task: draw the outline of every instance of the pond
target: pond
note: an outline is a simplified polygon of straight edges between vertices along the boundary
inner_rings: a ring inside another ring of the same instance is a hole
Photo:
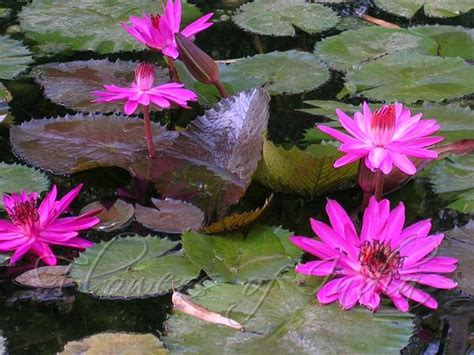
[[[53,246],[55,256],[37,246],[17,260],[4,241],[11,236],[0,221],[0,354],[109,353],[206,353],[361,353],[466,354],[474,351],[474,143],[474,5],[472,1],[304,0],[183,0],[181,34],[155,51],[139,42],[162,43],[138,31],[142,21],[128,17],[165,12],[164,1],[156,0],[0,0],[0,192],[39,192],[38,203],[56,186],[59,198],[73,190],[78,196],[60,207],[66,217],[87,215],[53,225],[41,238],[60,240],[64,247]],[[372,170],[367,168],[374,160],[358,160],[367,149],[358,145],[348,153],[339,143],[353,144],[342,131],[357,137],[363,115],[380,120],[376,150],[395,126],[390,117],[408,115],[401,107],[423,115],[414,143],[403,141]],[[420,292],[404,285],[389,295],[384,287],[350,281],[338,297],[324,286],[351,269],[355,262],[365,276],[402,285],[410,267],[444,274],[458,285],[436,274],[426,277],[415,274]],[[417,233],[429,226],[430,239],[406,248],[382,239],[358,239],[371,228],[395,240],[402,228],[418,222]],[[0,204],[0,218],[23,225],[47,218],[28,203],[9,211],[7,199]],[[116,92],[102,85],[146,87],[178,80],[186,87],[165,87],[145,98]],[[195,32],[183,26],[212,11],[212,27],[202,20]],[[149,18],[155,28],[167,27],[170,18]],[[382,193],[395,211],[383,215]],[[408,163],[399,156],[411,150],[417,152]],[[416,253],[433,259],[412,264]],[[350,164],[333,165],[344,154]],[[428,119],[436,119],[440,129],[432,130]],[[325,243],[291,236],[317,237]],[[347,246],[344,238],[353,238],[359,242]],[[128,101],[113,102],[112,95]],[[61,267],[41,268],[56,262]],[[443,142],[427,135],[444,136]],[[449,263],[456,257],[457,269]],[[328,257],[333,264],[318,260]]]

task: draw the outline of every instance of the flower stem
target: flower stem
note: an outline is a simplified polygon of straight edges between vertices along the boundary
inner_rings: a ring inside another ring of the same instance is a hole
[[[375,174],[375,192],[374,194],[377,201],[379,201],[382,199],[384,180],[384,175],[382,171],[381,170],[377,170]]]
[[[170,57],[166,56],[166,60],[168,65],[169,73],[171,80],[177,83],[181,83],[176,67],[174,59]]]
[[[229,97],[229,95],[227,91],[223,85],[221,81],[218,81],[214,83],[215,86],[219,92],[221,98],[225,98]]]
[[[154,158],[155,156],[155,150],[151,125],[149,106],[143,106],[144,123],[146,140],[148,152],[148,154],[150,158]]]

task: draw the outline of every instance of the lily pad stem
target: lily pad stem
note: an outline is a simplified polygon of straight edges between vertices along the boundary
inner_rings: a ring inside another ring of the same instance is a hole
[[[377,201],[379,201],[382,199],[384,180],[384,175],[382,171],[381,170],[377,170],[375,173],[375,192],[374,194]]]
[[[222,83],[223,82],[218,81],[214,83],[215,86],[219,92],[221,98],[225,98],[229,97],[229,95]]]
[[[145,131],[146,141],[148,152],[148,154],[150,158],[154,158],[156,153],[155,150],[151,125],[149,106],[143,106],[144,123]]]
[[[166,56],[167,66],[168,64],[169,73],[171,80],[177,83],[181,83],[176,67],[174,59],[170,57]]]

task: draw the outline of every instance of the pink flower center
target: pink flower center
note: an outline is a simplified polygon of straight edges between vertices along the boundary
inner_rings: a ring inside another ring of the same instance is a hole
[[[6,210],[12,222],[18,226],[28,231],[30,231],[39,217],[36,200],[36,198],[30,196],[30,198],[25,201],[17,200],[13,206],[14,207],[6,208]]]
[[[377,146],[384,146],[389,142],[393,135],[395,129],[396,115],[395,107],[392,105],[386,105],[381,108],[373,113],[372,118],[370,125],[373,135],[374,142],[373,143]]]
[[[398,250],[392,250],[389,244],[376,240],[371,242],[367,241],[362,244],[360,248],[359,259],[362,269],[363,274],[369,277],[377,279],[386,276],[393,277],[391,276],[398,277],[398,270],[403,266],[403,260]]]
[[[137,67],[135,71],[135,85],[142,91],[146,91],[150,90],[153,86],[155,78],[155,69],[153,65],[140,63]]]
[[[155,29],[159,30],[160,16],[161,15],[151,15],[151,21],[152,25]]]

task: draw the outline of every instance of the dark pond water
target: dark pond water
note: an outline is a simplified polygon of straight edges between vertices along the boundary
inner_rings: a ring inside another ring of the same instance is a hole
[[[14,284],[11,279],[30,267],[27,261],[19,267],[12,269],[0,268],[0,328],[7,341],[8,353],[13,354],[51,354],[60,351],[67,342],[105,331],[124,331],[159,334],[163,331],[163,323],[170,309],[170,295],[139,300],[102,300],[76,292],[73,288],[57,291],[30,290]],[[474,350],[474,300],[455,292],[433,293],[441,305],[437,312],[431,312],[421,307],[416,307],[412,310],[418,314],[416,331],[409,346],[402,351],[409,353],[441,354],[446,352],[459,353]],[[200,35],[197,41],[198,45],[217,59],[239,58],[257,53],[262,49],[266,52],[292,49],[311,50],[315,42],[321,39],[321,35],[311,36],[300,32],[296,38],[280,38],[260,37],[239,30],[231,20],[217,22],[211,29]],[[305,130],[313,126],[317,119],[307,114],[293,110],[303,106],[303,100],[314,99],[335,99],[343,84],[340,74],[333,72],[330,82],[317,90],[306,94],[272,98],[269,125],[269,138],[278,143],[299,144]],[[404,200],[407,205],[409,222],[422,218],[432,218],[435,230],[448,230],[467,223],[468,217],[443,208],[440,200],[425,181],[419,179],[410,183],[390,197],[392,201]],[[262,218],[261,223],[279,225],[303,235],[311,235],[307,221],[310,216],[319,218],[323,216],[324,198],[310,200],[286,194],[276,194],[271,207]],[[117,188],[131,187],[131,180],[127,173],[118,169],[100,169],[67,177],[51,176],[51,180],[64,191],[80,182],[86,183],[86,190],[74,204],[75,209],[93,200],[113,200]],[[25,78],[15,81],[4,81],[4,85],[11,91],[14,100],[10,103],[16,124],[34,118],[62,115],[69,112],[62,107],[56,106],[42,96],[41,91],[32,79]],[[241,1],[191,1],[204,11],[217,11],[217,17],[226,18]],[[272,192],[254,182],[240,205],[252,208],[261,204]],[[0,161],[11,163],[20,161],[11,152],[7,127],[0,125]],[[355,187],[340,193],[334,193],[329,196],[343,202],[347,209],[356,209],[361,199],[361,192]],[[349,15],[355,7],[368,7],[369,14],[405,25],[406,21],[375,11],[366,0],[354,5],[336,7],[341,14]],[[50,58],[50,62],[97,58],[102,57],[88,52],[78,53],[73,56]],[[151,232],[133,222],[125,231],[145,235]],[[444,24],[462,24],[467,27],[473,26],[469,17],[453,20],[443,20]],[[183,125],[199,112],[187,112],[173,121]],[[147,53],[121,54],[120,58],[147,59]],[[0,1],[0,5],[11,6],[18,12],[23,3],[15,1]],[[0,25],[0,33],[18,24],[14,21]],[[89,236],[92,240],[111,237],[91,232]],[[433,19],[417,18],[412,22],[435,23]],[[153,118],[167,124],[167,117],[158,115]],[[63,258],[71,258],[76,254],[66,253]],[[17,32],[14,37],[23,39],[22,34]],[[39,64],[46,61],[39,59]]]

